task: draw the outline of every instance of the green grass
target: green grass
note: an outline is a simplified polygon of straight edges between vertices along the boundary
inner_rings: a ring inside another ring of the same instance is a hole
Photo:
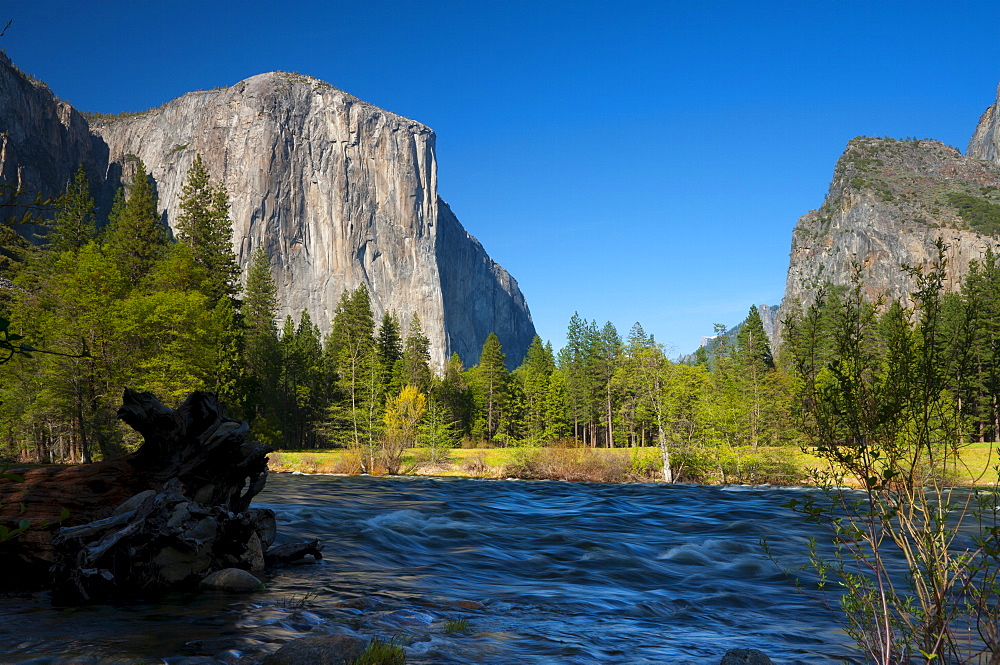
[[[468,630],[470,626],[470,621],[466,618],[460,618],[462,619],[451,620],[447,621],[444,628],[444,632],[447,634],[451,634],[462,633]]]
[[[367,644],[366,648],[358,658],[353,661],[353,665],[405,665],[406,661],[404,649],[393,640],[387,642],[383,641],[378,638],[374,638]]]
[[[426,464],[427,452],[420,449],[408,449],[403,458],[403,468],[416,475],[465,477],[502,478],[512,475],[510,471],[519,460],[546,449],[540,448],[458,448],[447,450],[449,460],[445,463],[431,466]],[[348,473],[350,451],[343,449],[328,449],[308,451],[281,451],[270,454],[270,470],[285,472],[298,471],[305,473]],[[993,469],[1000,460],[990,443],[973,443],[962,447],[959,460],[945,471],[948,479],[956,485],[983,485],[997,483],[997,474]],[[814,477],[813,470],[824,470],[828,467],[821,458],[803,451],[798,446],[762,447],[755,449],[748,447],[739,448],[738,452],[744,455],[755,454],[772,456],[786,461],[795,471],[780,480],[789,484],[802,484]],[[596,449],[588,448],[554,449],[567,458],[568,464],[598,466],[620,464],[623,459],[642,458],[658,459],[659,451],[656,447],[639,448]]]

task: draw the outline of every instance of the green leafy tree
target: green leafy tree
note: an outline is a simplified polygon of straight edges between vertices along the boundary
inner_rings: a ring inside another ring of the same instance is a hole
[[[871,661],[886,665],[919,659],[928,662],[992,662],[1000,651],[996,630],[997,556],[1000,544],[996,521],[998,499],[995,491],[955,493],[942,472],[960,462],[962,408],[948,387],[948,349],[954,345],[939,335],[956,327],[943,325],[944,246],[939,242],[939,259],[929,270],[907,269],[918,287],[910,297],[912,308],[898,302],[889,307],[865,299],[858,266],[852,287],[828,314],[833,323],[831,340],[814,339],[826,302],[818,301],[800,318],[789,319],[795,342],[792,360],[801,385],[806,429],[816,453],[831,465],[826,501],[790,502],[811,521],[828,527],[837,546],[832,556],[820,556],[812,546],[808,564],[844,591],[838,594],[845,629]],[[902,580],[891,573],[887,561],[897,556],[905,561],[906,575]],[[845,478],[861,484],[860,492],[844,492]],[[976,630],[982,641],[968,639],[969,629]]]
[[[403,452],[416,444],[420,424],[423,419],[427,409],[426,395],[418,390],[415,386],[407,385],[396,396],[389,399],[384,413],[385,435],[382,445],[382,463],[387,472],[391,474],[398,473]]]

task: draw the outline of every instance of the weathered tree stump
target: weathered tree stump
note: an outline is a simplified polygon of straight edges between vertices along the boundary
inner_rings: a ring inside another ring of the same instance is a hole
[[[126,389],[118,416],[145,437],[139,451],[122,458],[88,465],[30,470],[23,475],[24,483],[0,478],[0,524],[14,526],[23,518],[31,521],[32,527],[12,540],[0,544],[0,566],[5,579],[29,588],[52,585],[61,597],[80,600],[193,585],[212,571],[234,567],[255,571],[264,567],[265,555],[275,536],[274,514],[268,510],[249,509],[250,501],[265,486],[268,446],[247,441],[248,424],[225,417],[213,393],[193,392],[176,411],[163,406],[153,395]],[[302,551],[320,557],[318,542],[303,545]],[[59,524],[42,525],[44,521],[56,521],[64,508],[70,515]]]

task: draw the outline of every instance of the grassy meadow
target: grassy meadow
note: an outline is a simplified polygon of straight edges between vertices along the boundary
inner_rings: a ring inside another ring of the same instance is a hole
[[[434,460],[426,448],[409,448],[403,454],[401,472],[406,475],[444,476],[500,479],[513,478],[603,482],[656,482],[662,480],[662,464],[657,447],[614,448],[513,446],[485,448],[456,448],[439,451]],[[724,459],[700,459],[692,455],[676,454],[672,459],[679,479],[686,482],[803,485],[816,484],[817,471],[826,468],[825,462],[815,455],[796,447],[746,447],[727,449]],[[361,473],[360,453],[356,450],[340,448],[308,451],[279,451],[270,454],[269,468],[273,471],[349,475]],[[950,485],[992,485],[997,483],[997,453],[990,443],[974,443],[961,448],[960,460],[944,471],[944,477]],[[849,477],[846,484],[856,484]]]

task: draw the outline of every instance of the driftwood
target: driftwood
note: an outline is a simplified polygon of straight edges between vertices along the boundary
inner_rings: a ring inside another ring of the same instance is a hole
[[[33,526],[0,546],[0,566],[5,579],[29,587],[53,585],[58,594],[71,600],[100,597],[192,585],[215,570],[232,567],[257,570],[265,566],[265,554],[275,538],[275,518],[270,510],[249,509],[250,501],[265,486],[268,446],[247,441],[248,424],[225,417],[214,394],[195,391],[176,411],[163,406],[152,394],[126,390],[118,416],[145,437],[139,451],[120,459],[79,466],[36,469],[23,474],[23,482],[0,478],[0,523],[12,528],[26,518]],[[317,542],[298,545],[298,552],[319,558],[321,548]],[[293,549],[283,545],[272,558],[286,562]],[[60,523],[44,526],[45,521],[56,521],[65,508],[70,515]]]

